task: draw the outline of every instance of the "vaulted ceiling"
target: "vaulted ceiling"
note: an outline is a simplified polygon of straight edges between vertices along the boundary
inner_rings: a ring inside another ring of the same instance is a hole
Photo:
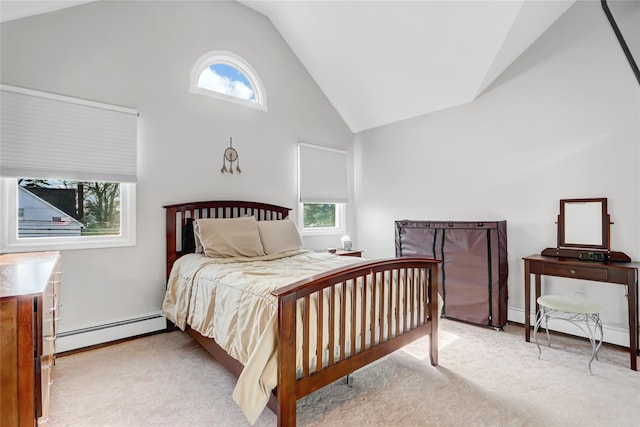
[[[50,12],[91,2],[97,0],[0,0],[0,18],[2,22],[18,19],[34,15]]]
[[[560,16],[573,4],[575,0],[490,0],[338,1],[263,1],[239,1],[269,18],[353,132],[364,130],[471,102],[479,95]],[[1,0],[2,21],[14,19],[90,2],[86,0],[53,1]]]

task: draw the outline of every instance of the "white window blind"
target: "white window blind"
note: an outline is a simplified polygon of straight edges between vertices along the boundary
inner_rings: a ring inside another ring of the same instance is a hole
[[[0,157],[0,177],[59,179],[86,181],[135,182],[137,171],[137,110],[26,89],[0,85],[1,100]]]
[[[344,203],[348,202],[347,179],[347,155],[345,151],[300,143],[298,147],[299,151],[299,190],[301,203]]]

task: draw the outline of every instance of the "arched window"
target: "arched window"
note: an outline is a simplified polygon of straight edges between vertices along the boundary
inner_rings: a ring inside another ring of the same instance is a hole
[[[239,56],[229,51],[218,50],[207,53],[201,56],[195,64],[191,74],[190,89],[191,93],[201,94],[218,98],[267,111],[266,94],[261,81],[252,66]]]

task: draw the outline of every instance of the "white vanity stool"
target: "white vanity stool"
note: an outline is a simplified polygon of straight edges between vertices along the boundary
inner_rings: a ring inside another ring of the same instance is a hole
[[[603,341],[603,334],[602,323],[599,317],[600,305],[582,298],[554,295],[542,295],[537,300],[540,307],[534,329],[534,339],[539,350],[538,359],[541,355],[541,348],[537,339],[537,332],[542,323],[544,322],[549,347],[551,346],[548,325],[549,319],[558,319],[565,320],[577,326],[586,334],[590,341],[592,346],[592,354],[589,364],[589,373],[591,374],[591,364],[594,359],[597,359],[597,353]]]

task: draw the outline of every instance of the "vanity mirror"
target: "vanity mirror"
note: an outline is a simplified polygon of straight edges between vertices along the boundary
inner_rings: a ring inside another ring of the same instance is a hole
[[[558,217],[558,247],[569,247],[603,249],[608,251],[610,248],[609,242],[610,220],[607,210],[607,198],[597,198],[595,199],[566,199],[560,200],[560,213]]]
[[[614,252],[610,250],[610,227],[611,223],[607,207],[607,198],[585,198],[581,199],[560,199],[560,211],[557,221],[557,248],[548,248],[542,251],[542,255],[572,258],[577,258],[588,261],[630,261],[629,257],[621,252]]]

